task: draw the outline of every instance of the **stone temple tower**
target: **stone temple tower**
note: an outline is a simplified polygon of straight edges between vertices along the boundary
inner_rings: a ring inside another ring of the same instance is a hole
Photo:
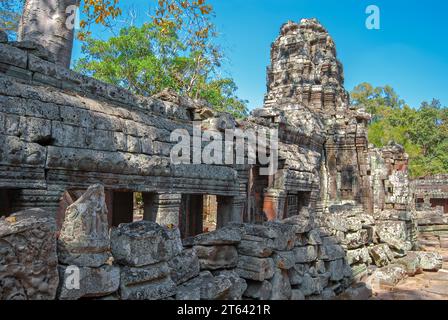
[[[344,88],[344,78],[342,65],[337,59],[334,41],[323,26],[315,19],[303,19],[300,23],[288,22],[282,26],[280,35],[271,46],[271,64],[267,72],[267,93],[265,97],[265,107],[274,106],[285,108],[297,104],[307,107],[314,111],[321,111],[332,114],[337,110],[346,109],[349,103],[348,95]]]

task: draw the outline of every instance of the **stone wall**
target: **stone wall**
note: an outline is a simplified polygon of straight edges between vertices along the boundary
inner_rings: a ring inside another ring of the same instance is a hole
[[[413,204],[415,209],[414,213],[419,233],[419,245],[425,247],[448,248],[448,175],[436,175],[414,180],[411,183],[411,188],[413,195]]]

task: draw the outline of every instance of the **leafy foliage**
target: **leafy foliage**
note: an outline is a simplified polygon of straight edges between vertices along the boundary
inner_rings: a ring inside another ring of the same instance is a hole
[[[424,101],[419,108],[411,108],[404,102],[390,86],[380,87],[375,88],[366,82],[356,86],[351,94],[353,103],[371,113],[373,117],[369,127],[369,141],[379,148],[393,141],[403,145],[410,158],[410,173],[412,177],[417,177],[448,172],[448,107],[442,107],[438,100],[434,100],[430,103]]]
[[[117,36],[112,37],[105,41],[87,37],[83,47],[83,57],[76,63],[75,70],[112,84],[119,85],[138,94],[150,96],[159,92],[166,88],[170,88],[181,94],[190,96],[195,99],[203,99],[207,101],[218,111],[227,111],[238,117],[244,117],[247,113],[246,101],[239,99],[235,93],[237,88],[232,79],[220,77],[217,71],[220,66],[218,55],[208,55],[206,49],[192,45],[188,42],[183,41],[179,30],[171,26],[167,27],[154,23],[146,23],[139,27],[133,26],[122,28]]]
[[[23,7],[25,0],[0,0],[0,30],[5,31],[11,39],[15,39]]]

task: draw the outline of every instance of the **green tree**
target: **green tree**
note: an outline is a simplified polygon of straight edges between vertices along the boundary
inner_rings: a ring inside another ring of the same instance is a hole
[[[25,0],[0,0],[0,29],[6,32],[11,39],[16,39],[17,35],[17,31],[22,11]]]
[[[390,86],[380,87],[375,88],[366,82],[354,87],[351,97],[354,105],[364,108],[373,115],[368,131],[369,141],[379,148],[393,141],[403,145],[410,158],[410,175],[415,177],[448,172],[448,122],[448,108],[442,106],[438,100],[434,100],[430,103],[423,102],[419,108],[412,108],[407,105]]]
[[[166,88],[170,88],[181,94],[189,96],[195,99],[201,98],[209,102],[212,107],[219,111],[227,111],[238,117],[244,117],[247,113],[246,101],[239,99],[236,95],[237,88],[232,79],[219,77],[218,70],[220,66],[220,60],[217,55],[208,55],[205,48],[197,47],[184,42],[178,29],[173,26],[161,26],[155,23],[146,23],[138,27],[134,26],[122,28],[117,36],[112,37],[105,41],[87,37],[82,49],[83,57],[75,65],[76,70],[109,83],[121,86],[138,94],[149,96],[157,93]]]

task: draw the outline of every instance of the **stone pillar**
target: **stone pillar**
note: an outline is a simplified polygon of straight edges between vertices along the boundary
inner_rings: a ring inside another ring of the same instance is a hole
[[[122,223],[131,223],[133,220],[133,192],[113,192],[113,204],[112,225],[116,227],[117,226]]]
[[[154,197],[154,209],[156,213],[156,222],[161,225],[170,225],[179,226],[179,217],[181,201],[181,194],[155,194]]]
[[[217,215],[217,229],[221,228],[231,222],[242,222],[242,209],[244,206],[244,199],[240,200],[240,201],[235,197],[218,196],[217,199],[218,204]]]
[[[142,193],[144,212],[143,220],[148,221],[156,222],[157,218],[157,207],[155,202],[156,198],[156,194],[154,193]]]
[[[283,217],[286,198],[286,194],[283,190],[277,189],[265,189],[264,196],[263,211],[269,221],[275,220],[284,218]]]

